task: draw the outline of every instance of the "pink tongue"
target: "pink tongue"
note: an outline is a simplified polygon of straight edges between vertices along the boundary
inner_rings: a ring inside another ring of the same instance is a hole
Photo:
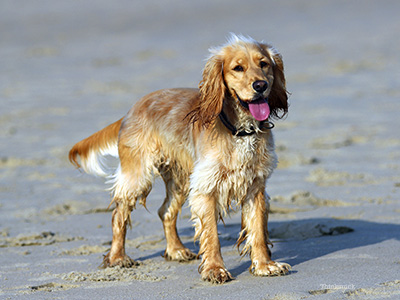
[[[251,113],[254,118],[258,121],[263,121],[267,119],[269,117],[270,113],[270,109],[266,99],[259,99],[261,100],[257,100],[250,103],[248,103],[250,113]]]

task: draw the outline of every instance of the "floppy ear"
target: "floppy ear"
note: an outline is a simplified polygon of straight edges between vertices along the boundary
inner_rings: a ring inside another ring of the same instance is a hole
[[[198,122],[198,125],[202,127],[208,127],[214,119],[218,117],[222,109],[223,102],[225,95],[225,86],[223,76],[223,59],[214,54],[207,62],[203,71],[202,79],[199,84],[200,94],[200,99],[193,110],[189,113],[188,117],[192,123]]]
[[[282,57],[280,53],[272,47],[264,44],[262,47],[266,50],[273,61],[273,67],[274,79],[272,87],[270,94],[268,98],[268,102],[270,106],[272,116],[278,118],[283,118],[287,114],[288,110],[288,93],[286,89],[286,82],[284,74],[284,67]]]

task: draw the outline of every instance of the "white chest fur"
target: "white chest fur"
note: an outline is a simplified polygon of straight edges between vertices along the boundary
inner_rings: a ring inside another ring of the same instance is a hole
[[[235,200],[240,204],[248,194],[256,180],[261,181],[265,181],[269,176],[276,165],[276,158],[272,144],[256,136],[247,136],[245,137],[235,138],[234,142],[229,149],[214,148],[204,157],[196,162],[191,178],[191,196],[198,195],[211,195],[216,198],[218,205],[223,211],[230,206],[231,201]]]

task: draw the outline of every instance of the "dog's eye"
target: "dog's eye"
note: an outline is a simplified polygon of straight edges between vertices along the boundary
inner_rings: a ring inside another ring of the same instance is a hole
[[[233,69],[233,70],[237,72],[243,72],[244,70],[242,66],[238,65]]]
[[[260,67],[263,68],[267,67],[268,66],[270,65],[266,62],[265,61],[261,61],[260,63]]]

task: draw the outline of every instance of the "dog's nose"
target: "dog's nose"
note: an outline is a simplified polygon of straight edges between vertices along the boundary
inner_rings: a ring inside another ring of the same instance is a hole
[[[268,87],[268,83],[266,81],[262,80],[258,80],[253,83],[253,85],[252,85],[254,90],[259,93],[263,93]]]

